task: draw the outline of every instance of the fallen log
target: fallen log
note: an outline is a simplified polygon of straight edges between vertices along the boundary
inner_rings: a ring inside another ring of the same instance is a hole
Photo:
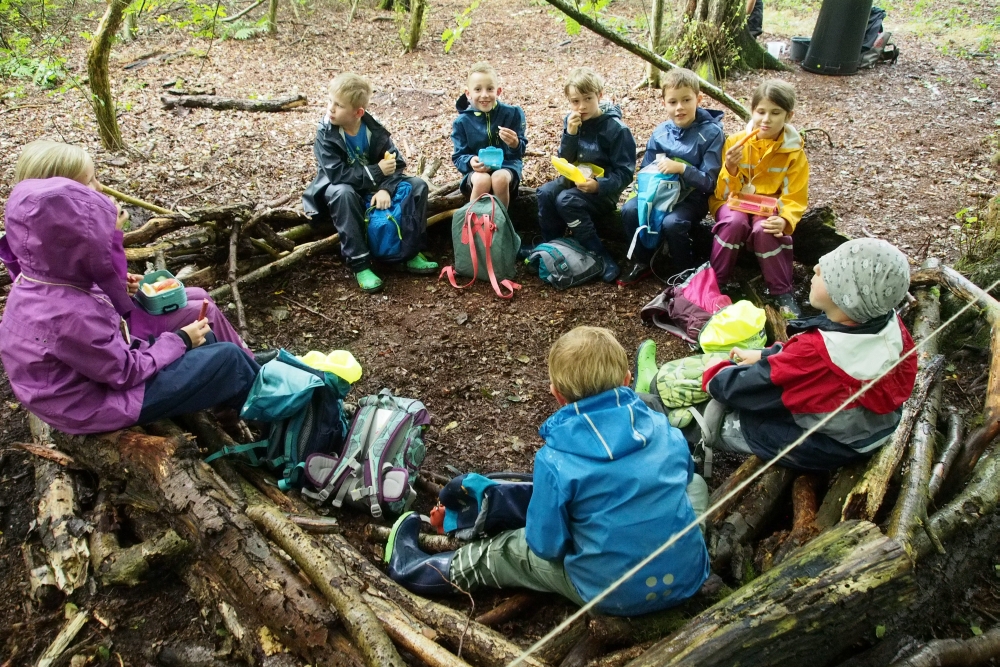
[[[928,486],[928,498],[933,501],[949,473],[953,464],[961,450],[964,425],[962,417],[954,406],[949,406],[947,410],[948,416],[948,438],[940,456],[933,468]]]
[[[794,480],[795,473],[785,468],[772,467],[757,479],[731,513],[710,532],[709,547],[713,571],[722,572],[729,564],[737,550],[756,537],[776,508],[779,500]]]
[[[439,553],[457,550],[466,543],[444,535],[434,535],[421,533],[417,539],[422,550],[433,553]],[[367,524],[364,530],[364,535],[369,542],[385,544],[391,531],[391,527],[374,524]]]
[[[539,603],[539,594],[531,592],[520,592],[512,595],[490,610],[476,617],[477,622],[489,627],[494,627],[502,624],[518,616]]]
[[[242,299],[240,297],[237,276],[238,261],[237,254],[239,239],[240,227],[234,221],[230,230],[229,249],[228,283],[230,290],[230,295],[236,307],[237,323],[240,333],[241,338],[246,342],[250,343],[249,331],[247,325]]]
[[[763,461],[755,455],[751,455],[711,494],[709,501],[709,508],[713,506],[758,470],[763,465]],[[716,523],[728,514],[731,507],[737,503],[746,492],[747,491],[732,497],[724,504],[719,507],[707,517],[707,523],[711,525]]]
[[[254,283],[260,280],[277,274],[289,269],[301,260],[327,250],[339,243],[339,234],[333,234],[332,236],[313,242],[297,246],[295,250],[283,258],[267,264],[256,270],[237,278],[236,284],[241,286]],[[209,292],[210,296],[217,301],[229,296],[231,292],[231,285],[224,285]]]
[[[89,613],[78,609],[74,604],[66,604],[66,622],[51,644],[45,650],[36,663],[36,667],[53,667],[60,658],[89,619]]]
[[[793,507],[793,527],[775,553],[766,570],[781,563],[796,549],[807,543],[818,535],[820,530],[816,523],[818,507],[816,490],[821,480],[819,476],[814,474],[801,474],[796,477],[793,483],[792,493]],[[765,567],[760,569],[765,572]]]
[[[820,531],[826,530],[841,521],[843,508],[848,495],[862,477],[867,467],[867,460],[852,465],[843,467],[837,471],[824,497],[816,516],[816,524]]]
[[[941,639],[932,641],[910,656],[892,663],[889,667],[973,667],[977,665],[985,664],[994,658],[1000,657],[1000,628],[993,628],[979,636],[975,636],[966,640],[950,639]]]
[[[161,95],[160,100],[164,109],[172,109],[176,107],[193,108],[207,108],[220,111],[233,110],[252,112],[275,112],[286,111],[308,104],[306,96],[299,94],[290,94],[271,99],[251,99],[229,98],[204,95],[191,95],[181,96]]]
[[[146,244],[167,233],[181,228],[210,223],[218,223],[227,224],[236,218],[247,215],[252,207],[251,203],[241,203],[222,206],[190,210],[184,213],[179,213],[160,209],[161,217],[155,217],[150,219],[142,226],[132,231],[125,233],[123,243],[125,247],[140,246]]]

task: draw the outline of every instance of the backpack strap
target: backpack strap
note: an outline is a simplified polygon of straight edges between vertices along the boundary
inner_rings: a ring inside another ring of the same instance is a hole
[[[479,228],[479,232],[484,244],[486,264],[488,273],[493,289],[498,296],[505,299],[509,299],[513,297],[515,290],[520,289],[521,285],[507,279],[498,282],[492,263],[491,249],[493,238],[493,233],[497,227],[493,221],[495,219],[496,201],[495,197],[490,196],[492,206],[491,215],[484,220],[483,224]],[[501,285],[510,291],[506,294],[503,293],[500,287]],[[473,260],[475,263],[475,256],[473,252]]]
[[[637,228],[633,236],[629,249],[627,253],[627,259],[632,259],[633,253],[639,238],[640,233],[644,230],[649,230],[648,224]]]
[[[474,220],[480,220],[473,212],[473,207],[470,202],[469,207],[465,215],[465,220],[463,224],[462,237],[463,244],[468,244],[470,249],[470,256],[473,269],[473,275],[469,283],[460,286],[457,282],[454,266],[447,266],[442,268],[438,280],[447,277],[451,285],[457,289],[463,289],[471,286],[477,280],[478,265],[475,241],[475,233]]]
[[[222,457],[238,454],[245,454],[249,460],[249,464],[255,467],[260,466],[261,462],[254,451],[259,450],[266,450],[269,442],[265,440],[232,446],[224,446],[218,451],[210,455],[204,459],[207,464]]]

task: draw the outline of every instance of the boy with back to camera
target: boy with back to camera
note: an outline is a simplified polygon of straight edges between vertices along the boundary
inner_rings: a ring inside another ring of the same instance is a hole
[[[604,169],[604,176],[588,179],[578,186],[562,176],[540,187],[537,192],[540,225],[543,239],[549,241],[566,235],[567,230],[572,230],[573,238],[585,248],[602,258],[605,268],[602,280],[613,283],[621,271],[597,235],[594,218],[611,213],[616,207],[621,193],[632,181],[636,157],[635,141],[631,132],[621,119],[621,109],[616,105],[602,103],[604,84],[600,76],[591,68],[581,67],[571,71],[563,87],[571,111],[565,118],[559,156],[572,163],[590,163]]]
[[[561,408],[539,428],[545,444],[535,456],[533,493],[527,510],[526,527],[466,545],[454,552],[429,555],[418,549],[419,515],[407,513],[395,523],[385,552],[390,577],[418,594],[444,595],[485,585],[494,588],[517,587],[554,592],[582,606],[695,519],[696,514],[685,490],[694,478],[693,464],[685,439],[660,413],[648,408],[629,387],[632,378],[626,353],[609,329],[581,325],[559,338],[549,352],[550,391]],[[709,573],[708,555],[701,532],[695,527],[595,606],[599,613],[632,616],[666,609],[696,594]],[[699,500],[707,506],[707,486]]]
[[[702,386],[714,399],[704,413],[708,432],[704,434],[707,446],[749,454],[768,460],[845,402],[864,385],[868,390],[788,453],[780,465],[804,471],[828,471],[869,457],[890,438],[899,423],[902,406],[912,393],[917,369],[916,355],[911,355],[889,371],[890,367],[915,346],[895,309],[909,289],[909,264],[904,254],[887,242],[875,239],[858,239],[847,242],[820,258],[815,268],[808,302],[823,315],[789,323],[790,340],[763,350],[732,349],[730,360],[705,371]]]
[[[664,218],[661,227],[661,243],[666,243],[670,255],[672,271],[676,273],[692,268],[696,265],[691,249],[690,228],[708,214],[708,196],[714,192],[721,165],[724,131],[721,123],[723,112],[700,107],[703,97],[698,76],[688,69],[676,68],[664,74],[662,84],[662,97],[668,119],[655,128],[648,142],[640,169],[656,162],[661,174],[677,174],[681,185],[681,198]],[[650,262],[656,250],[636,241],[632,250],[631,261],[618,283],[626,285],[637,282],[650,274]],[[639,226],[638,198],[631,198],[622,206],[622,221],[627,240],[632,240]]]
[[[452,159],[457,170],[462,174],[461,191],[474,201],[484,194],[492,193],[507,207],[516,195],[521,178],[524,155],[526,151],[526,120],[522,107],[506,104],[498,100],[502,92],[496,70],[486,61],[474,64],[469,73],[466,90],[455,103],[459,114],[453,123],[452,139],[454,147]],[[503,152],[502,166],[492,169],[479,159],[478,152],[487,147],[500,148]]]
[[[367,207],[389,208],[398,185],[405,180],[411,187],[421,238],[420,247],[426,246],[426,223],[427,185],[422,179],[403,176],[406,164],[393,143],[389,132],[365,110],[372,93],[371,83],[355,73],[347,72],[338,75],[330,82],[328,110],[318,127],[314,147],[318,168],[317,176],[302,196],[305,214],[315,221],[332,223],[339,233],[342,254],[362,290],[366,292],[377,292],[384,286],[382,280],[373,272],[364,221]],[[429,261],[419,252],[405,262],[405,269],[413,273],[432,274],[438,269],[437,263]]]

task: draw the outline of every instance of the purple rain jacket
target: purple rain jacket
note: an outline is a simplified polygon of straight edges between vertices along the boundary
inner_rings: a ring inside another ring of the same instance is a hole
[[[20,272],[9,295],[0,325],[0,357],[15,395],[27,409],[53,427],[73,435],[117,430],[135,424],[142,406],[146,382],[160,370],[183,355],[187,347],[176,333],[164,333],[151,345],[144,341],[126,342],[120,328],[121,315],[133,307],[116,268],[122,251],[121,232],[115,229],[117,210],[107,197],[67,178],[24,180],[14,188],[7,203],[5,220],[7,249],[16,258]]]

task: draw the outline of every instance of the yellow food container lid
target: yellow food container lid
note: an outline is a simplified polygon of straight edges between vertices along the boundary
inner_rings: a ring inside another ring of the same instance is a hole
[[[352,384],[362,377],[362,367],[348,350],[336,350],[328,354],[313,350],[302,356],[297,358],[305,364],[318,370],[333,373]]]
[[[604,171],[602,167],[589,163],[582,163],[575,165],[563,158],[559,157],[552,157],[552,163],[556,171],[576,184],[582,184],[589,178],[581,171],[580,167],[585,167],[590,169],[593,178],[603,177]]]

